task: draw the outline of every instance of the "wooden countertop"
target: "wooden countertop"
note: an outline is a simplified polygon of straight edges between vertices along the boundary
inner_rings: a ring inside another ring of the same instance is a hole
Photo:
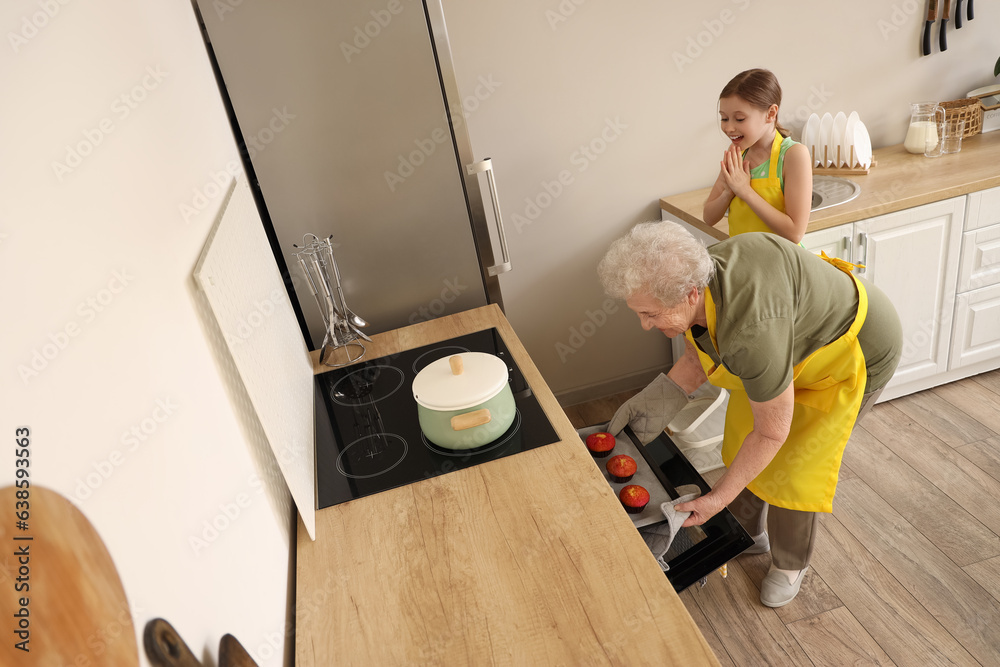
[[[314,543],[299,520],[297,548],[295,663],[300,667],[355,665],[563,664],[568,665],[719,665],[713,653],[631,522],[498,307],[488,306],[374,336],[366,358],[373,358],[496,326],[560,438],[561,442],[317,511]]]
[[[857,198],[849,202],[813,212],[807,231],[815,231],[990,188],[1000,186],[1000,130],[964,139],[960,153],[933,158],[910,154],[900,145],[874,150],[876,164],[867,175],[845,176],[861,185],[861,192]],[[712,187],[699,190],[666,197],[660,200],[661,209],[719,240],[728,239],[728,221],[725,217],[714,228],[703,221],[703,205]],[[717,174],[711,174],[712,182]]]

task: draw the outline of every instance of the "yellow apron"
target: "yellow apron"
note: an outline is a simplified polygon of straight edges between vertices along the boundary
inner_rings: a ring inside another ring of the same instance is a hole
[[[758,193],[764,200],[780,212],[785,212],[785,201],[780,179],[778,175],[777,165],[780,154],[780,149],[783,138],[780,133],[776,131],[772,146],[767,178],[751,179],[750,184],[752,189]],[[728,223],[730,236],[750,232],[765,232],[774,233],[772,229],[753,211],[747,203],[738,197],[734,197],[729,206]]]
[[[793,368],[794,406],[791,426],[787,439],[770,463],[747,487],[752,493],[767,503],[788,509],[813,512],[832,512],[832,502],[836,489],[843,452],[854,426],[866,385],[866,364],[857,336],[866,318],[868,301],[865,289],[850,272],[851,264],[841,260],[832,260],[823,254],[822,258],[852,276],[859,294],[858,310],[853,324],[843,336],[814,352]],[[714,362],[695,345],[701,363],[711,383],[727,389],[730,393],[725,425],[722,455],[725,465],[730,466],[745,438],[753,430],[753,416],[749,400],[740,378]],[[717,351],[715,305],[709,289],[705,288],[705,302],[708,331]],[[684,336],[695,343],[689,330]]]

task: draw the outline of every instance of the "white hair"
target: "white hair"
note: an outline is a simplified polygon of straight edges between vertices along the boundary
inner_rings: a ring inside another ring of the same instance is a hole
[[[668,307],[676,306],[694,287],[702,291],[716,270],[706,248],[677,222],[640,222],[625,235],[614,242],[598,266],[598,273],[607,294],[614,298],[626,300],[639,293],[647,293]]]

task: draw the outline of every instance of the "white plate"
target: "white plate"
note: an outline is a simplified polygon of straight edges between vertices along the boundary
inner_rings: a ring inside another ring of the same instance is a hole
[[[845,160],[845,166],[849,168],[857,165],[856,148],[854,159],[851,158],[851,150],[854,145],[854,138],[855,126],[860,120],[857,112],[851,112],[847,119],[847,122],[844,131],[844,138],[841,150]]]
[[[845,136],[845,130],[847,122],[847,116],[842,111],[837,113],[834,118],[830,146],[830,155],[836,163],[836,166],[845,166],[847,161],[847,156],[843,148]]]
[[[817,144],[817,149],[820,159],[820,166],[826,167],[831,166],[833,161],[831,153],[829,149],[831,142],[833,123],[833,116],[828,112],[823,115],[820,123],[819,140]],[[826,156],[824,160],[824,147],[826,150]]]
[[[817,166],[820,155],[819,149],[817,148],[820,122],[820,118],[815,112],[809,116],[803,129],[801,142],[805,145],[811,156],[815,156],[814,162],[813,166]]]
[[[854,139],[855,149],[859,166],[863,168],[870,168],[872,161],[872,150],[870,136],[864,123],[859,120],[856,124],[854,130]]]

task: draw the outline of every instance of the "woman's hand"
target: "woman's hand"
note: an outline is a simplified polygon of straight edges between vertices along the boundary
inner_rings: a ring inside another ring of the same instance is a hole
[[[674,509],[679,512],[691,512],[691,515],[684,522],[683,527],[701,525],[721,511],[727,505],[717,492],[711,492],[688,502],[675,505]]]
[[[721,172],[727,187],[738,197],[745,199],[744,193],[750,188],[750,170],[749,163],[745,161],[738,147],[734,144],[726,150],[721,165]]]

